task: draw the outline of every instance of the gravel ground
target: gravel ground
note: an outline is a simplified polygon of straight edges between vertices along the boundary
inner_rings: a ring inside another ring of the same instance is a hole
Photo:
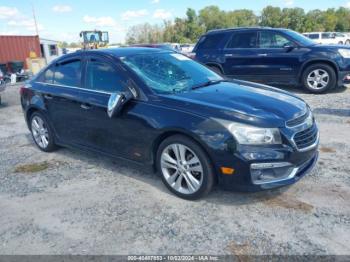
[[[290,89],[305,99],[313,109],[321,131],[320,161],[314,171],[293,186],[277,190],[252,194],[232,192],[216,189],[206,198],[193,202],[182,200],[169,193],[159,178],[149,170],[120,161],[99,156],[95,154],[62,148],[54,153],[43,153],[35,147],[25,123],[19,103],[18,86],[11,86],[2,95],[3,103],[0,110],[0,254],[214,254],[232,254],[238,256],[248,254],[285,254],[350,255],[350,90],[345,89],[326,95],[313,95]]]

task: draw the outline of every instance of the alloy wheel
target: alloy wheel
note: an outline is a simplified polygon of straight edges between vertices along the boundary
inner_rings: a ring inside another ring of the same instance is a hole
[[[203,182],[203,167],[201,162],[197,155],[189,148],[182,144],[169,144],[163,151],[161,155],[161,165],[162,173],[167,183],[175,190],[180,193],[185,194],[193,194],[199,190]]]
[[[329,83],[330,79],[328,72],[322,69],[315,69],[308,74],[307,81],[308,86],[312,89],[322,89],[326,87]]]
[[[48,147],[49,143],[49,132],[47,127],[43,119],[42,120],[39,116],[35,116],[32,118],[31,127],[31,128],[35,142],[37,143],[40,148],[44,149]]]

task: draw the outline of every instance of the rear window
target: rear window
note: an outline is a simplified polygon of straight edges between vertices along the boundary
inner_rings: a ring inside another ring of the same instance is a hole
[[[257,32],[253,32],[246,32],[234,33],[231,39],[227,45],[226,48],[256,48],[257,46]]]
[[[319,39],[319,34],[310,34],[307,36],[311,39]]]
[[[218,47],[220,42],[224,38],[225,34],[221,33],[216,33],[218,34],[209,34],[201,37],[198,43],[198,45],[196,49],[214,49]]]
[[[53,82],[54,70],[54,66],[52,66],[50,67],[43,72],[37,79],[37,81],[41,82],[46,83],[52,84]]]
[[[54,84],[56,84],[75,87],[80,87],[81,75],[81,61],[79,60],[70,60],[70,61],[58,64],[55,71],[54,78]]]

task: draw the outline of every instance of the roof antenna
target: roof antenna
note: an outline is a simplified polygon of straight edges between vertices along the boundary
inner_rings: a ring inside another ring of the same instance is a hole
[[[32,10],[34,22],[35,26],[36,34],[37,35],[39,36],[39,32],[37,22],[35,11],[33,3],[31,3],[32,7]]]

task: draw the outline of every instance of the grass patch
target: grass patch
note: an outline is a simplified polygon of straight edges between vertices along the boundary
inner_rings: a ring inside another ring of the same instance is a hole
[[[34,173],[42,171],[48,169],[50,165],[49,164],[49,163],[45,161],[40,163],[36,163],[21,165],[16,167],[14,171],[16,173]]]
[[[334,153],[337,152],[333,149],[328,147],[321,147],[320,150],[321,152],[326,153]]]

